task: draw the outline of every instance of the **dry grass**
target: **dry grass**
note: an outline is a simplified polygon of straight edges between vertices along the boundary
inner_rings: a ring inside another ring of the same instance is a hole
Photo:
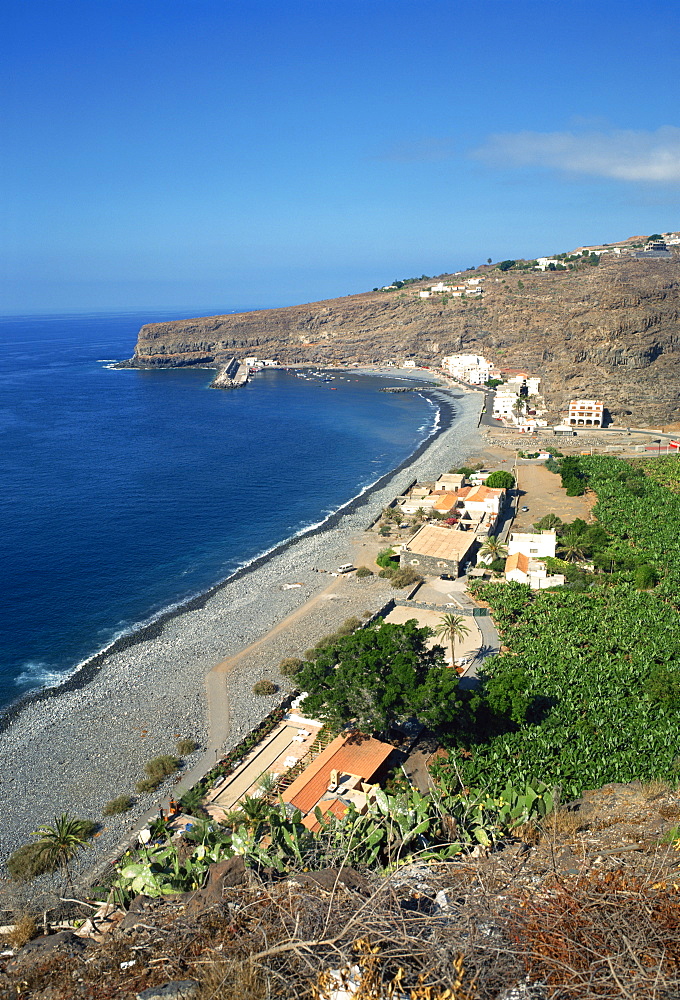
[[[605,874],[591,873],[575,877],[555,878],[538,892],[526,893],[508,920],[508,930],[531,978],[543,980],[560,1000],[622,997],[631,1000],[675,1000],[680,994],[680,893],[676,884],[639,877],[621,870]]]
[[[672,790],[670,786],[667,782],[659,780],[651,780],[641,785],[642,794],[646,801],[650,801],[669,794]]]
[[[7,934],[5,940],[14,948],[19,949],[38,934],[38,927],[35,918],[29,914],[22,914],[15,922],[13,930]]]
[[[577,812],[570,810],[563,806],[558,806],[540,822],[540,830],[543,836],[553,842],[571,840],[582,827],[582,821]]]

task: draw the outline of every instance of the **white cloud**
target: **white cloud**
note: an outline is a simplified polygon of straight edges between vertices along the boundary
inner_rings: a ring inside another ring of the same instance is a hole
[[[557,169],[570,173],[591,175],[627,181],[667,183],[680,182],[680,127],[664,126],[654,131],[622,130],[542,133],[528,131],[491,135],[483,145],[471,153],[473,157],[500,166],[535,166]]]

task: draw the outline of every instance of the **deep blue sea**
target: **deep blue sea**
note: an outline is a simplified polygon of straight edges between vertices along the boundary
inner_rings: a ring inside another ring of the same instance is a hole
[[[338,373],[332,382],[282,371],[260,373],[244,388],[229,392],[207,388],[215,373],[207,369],[154,371],[114,370],[105,365],[131,356],[140,324],[180,314],[126,314],[0,318],[0,592],[3,632],[0,644],[0,708],[32,688],[53,684],[116,637],[176,603],[204,591],[271,547],[326,517],[406,458],[432,430],[438,414],[433,403],[416,393],[388,394],[377,391],[384,379]]]

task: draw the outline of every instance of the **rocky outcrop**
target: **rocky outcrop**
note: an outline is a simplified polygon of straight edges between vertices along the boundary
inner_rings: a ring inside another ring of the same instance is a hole
[[[425,282],[388,292],[366,293],[294,307],[146,325],[140,331],[134,356],[127,364],[137,367],[220,365],[230,357],[260,356],[275,357],[286,364],[372,363],[410,358],[429,366],[452,352],[481,353],[501,367],[527,368],[542,377],[546,398],[555,415],[575,397],[603,399],[616,422],[664,424],[680,417],[680,377],[678,373],[680,334],[680,257],[676,254],[671,261],[616,259],[561,272],[502,272],[492,267],[478,268],[477,276],[484,277],[482,297],[473,300],[417,297]]]

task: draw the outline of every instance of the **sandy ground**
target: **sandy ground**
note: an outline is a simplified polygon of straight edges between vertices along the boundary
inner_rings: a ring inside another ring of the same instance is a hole
[[[561,487],[561,480],[559,476],[549,471],[543,463],[531,463],[519,461],[517,466],[518,482],[520,493],[519,509],[513,527],[514,531],[531,531],[534,523],[549,513],[557,514],[564,522],[570,522],[577,518],[589,520],[595,499],[593,493],[578,497],[568,497]],[[522,512],[521,506],[528,506],[528,512]]]

